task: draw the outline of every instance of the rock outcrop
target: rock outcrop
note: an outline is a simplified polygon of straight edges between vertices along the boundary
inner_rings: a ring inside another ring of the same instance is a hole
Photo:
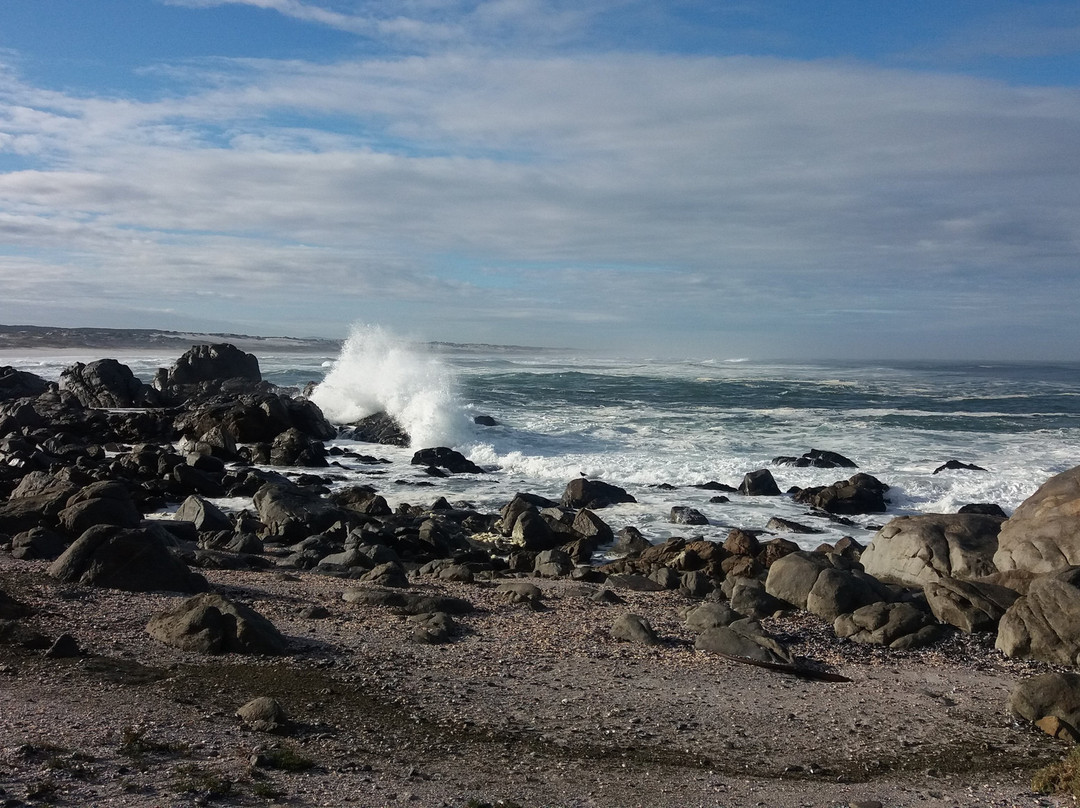
[[[998,517],[975,514],[928,514],[895,518],[879,530],[860,558],[865,570],[876,577],[909,586],[920,586],[946,578],[967,580],[992,574],[997,571],[994,561],[1002,520]]]
[[[1002,526],[998,539],[998,548],[994,558],[995,564],[1000,571],[1023,570],[1035,573],[1045,573],[1080,564],[1080,465],[1050,478],[1016,509],[1012,516]]]

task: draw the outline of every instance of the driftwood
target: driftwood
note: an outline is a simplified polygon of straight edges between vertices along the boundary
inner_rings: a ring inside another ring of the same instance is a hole
[[[751,665],[795,676],[803,679],[828,682],[838,682],[845,683],[854,681],[849,678],[839,674],[813,670],[799,665],[769,662],[715,651],[710,653],[733,662]]]

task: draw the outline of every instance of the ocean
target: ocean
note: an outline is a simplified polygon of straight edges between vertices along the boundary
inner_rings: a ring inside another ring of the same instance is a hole
[[[264,378],[285,387],[318,382],[313,398],[333,421],[346,422],[381,409],[396,415],[414,438],[410,450],[337,440],[339,446],[390,460],[385,466],[344,461],[328,471],[337,486],[363,482],[375,486],[392,505],[430,503],[440,496],[494,512],[521,491],[559,499],[568,482],[581,474],[625,487],[638,501],[602,510],[601,515],[614,529],[633,524],[656,544],[672,536],[698,536],[722,541],[733,527],[763,531],[773,516],[818,528],[819,534],[783,534],[808,549],[849,535],[864,543],[890,518],[905,514],[954,512],[967,503],[998,503],[1008,514],[1050,476],[1080,464],[1080,363],[766,362],[745,358],[643,360],[520,347],[406,344],[375,328],[356,331],[338,357],[301,352],[259,355]],[[811,513],[788,497],[748,497],[728,493],[729,502],[710,502],[716,492],[693,487],[712,481],[737,486],[748,471],[769,468],[781,489],[828,484],[856,473],[851,469],[796,468],[772,463],[775,456],[798,456],[813,448],[838,452],[889,486],[889,512],[852,517],[854,524],[841,524]],[[486,470],[487,474],[431,478],[409,462],[415,448],[453,446]],[[0,361],[54,380],[73,362],[102,358],[99,352],[70,352],[0,356]],[[157,367],[171,365],[177,355],[112,352],[141,378],[149,381]],[[672,506],[691,506],[704,514],[710,524],[690,527],[669,522]],[[933,471],[950,459],[986,469]],[[493,416],[497,426],[475,425],[476,415]]]

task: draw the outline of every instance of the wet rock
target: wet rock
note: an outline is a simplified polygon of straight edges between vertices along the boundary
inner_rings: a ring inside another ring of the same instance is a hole
[[[860,473],[846,480],[838,481],[828,486],[803,488],[794,494],[794,500],[833,514],[860,514],[885,512],[887,508],[887,501],[884,496],[889,487],[872,476]]]
[[[779,517],[772,517],[766,525],[766,529],[775,532],[788,532],[800,534],[813,534],[823,532],[819,529],[815,528],[790,520]]]
[[[484,474],[484,470],[455,450],[447,447],[434,447],[420,450],[416,452],[411,460],[411,464],[443,468],[452,473]]]
[[[346,426],[342,431],[343,436],[357,441],[402,447],[408,447],[411,442],[410,436],[400,423],[386,412],[378,412]]]
[[[848,468],[857,468],[857,463],[838,453],[825,450],[812,449],[799,457],[789,456],[782,456],[774,458],[772,462],[778,465],[785,465],[798,467],[833,468],[841,467]]]
[[[86,364],[78,362],[64,370],[60,375],[59,388],[74,395],[84,407],[103,408],[156,407],[162,404],[160,392],[136,378],[129,367],[113,359],[101,359]]]
[[[746,474],[738,489],[739,493],[750,496],[777,496],[781,493],[770,471],[766,469],[760,469]]]
[[[669,521],[675,524],[696,525],[708,525],[709,521],[701,512],[694,508],[686,506],[675,506],[671,508],[669,515]]]
[[[986,469],[976,465],[964,463],[955,459],[951,459],[936,468],[932,473],[935,475],[943,471],[950,470],[986,471]]]
[[[270,465],[316,468],[320,468],[328,466],[325,447],[322,442],[306,435],[293,426],[274,438],[270,450],[269,461]]]
[[[594,480],[580,477],[568,482],[560,503],[563,507],[574,508],[586,508],[594,510],[622,503],[633,503],[637,500],[622,488],[599,480]]]
[[[147,632],[160,641],[183,650],[209,654],[231,653],[280,655],[287,652],[287,642],[272,623],[249,607],[229,600],[216,593],[206,593],[189,598],[173,608],[155,615],[147,624]]]

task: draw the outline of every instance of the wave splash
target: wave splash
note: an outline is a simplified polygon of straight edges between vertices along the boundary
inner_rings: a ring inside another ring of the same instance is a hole
[[[352,423],[382,410],[393,416],[410,435],[412,448],[452,446],[462,439],[468,422],[457,396],[455,378],[449,368],[377,326],[354,326],[339,355],[323,380],[312,392],[310,397],[330,421],[336,423]]]

